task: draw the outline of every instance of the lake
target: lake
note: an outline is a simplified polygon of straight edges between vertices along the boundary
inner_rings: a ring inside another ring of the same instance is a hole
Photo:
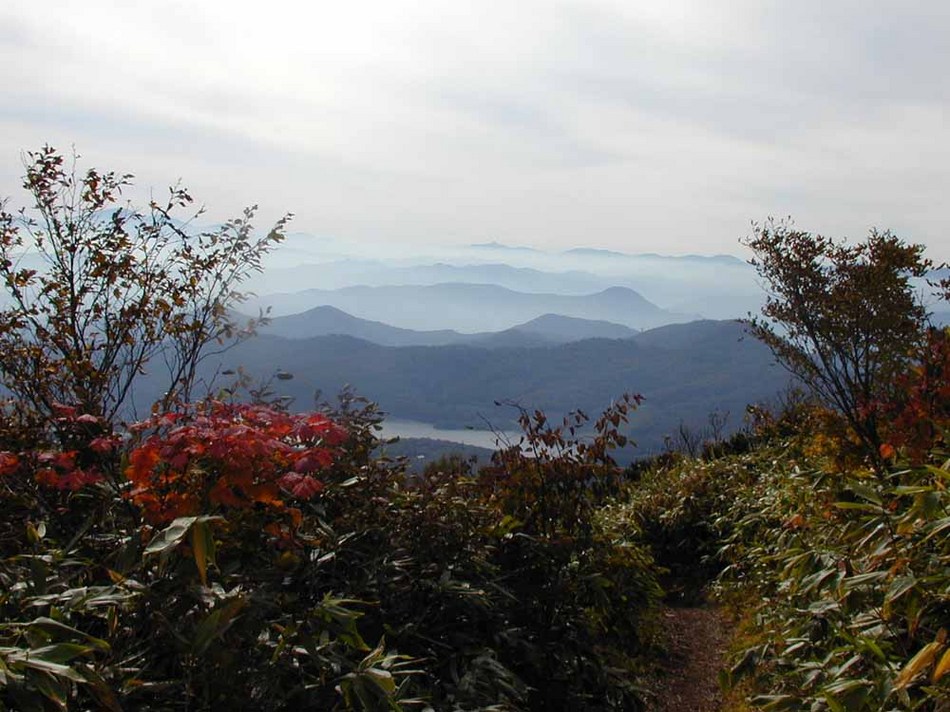
[[[379,436],[389,438],[393,437],[410,438],[428,438],[461,443],[493,450],[497,449],[496,442],[500,434],[517,441],[517,433],[500,431],[499,435],[491,431],[475,429],[448,429],[436,428],[434,425],[417,421],[388,418],[382,423],[383,429]]]

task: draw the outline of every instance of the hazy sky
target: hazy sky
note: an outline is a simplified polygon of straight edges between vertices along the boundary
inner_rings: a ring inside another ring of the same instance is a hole
[[[294,229],[356,241],[473,242],[489,240],[551,248],[587,245],[628,251],[735,253],[752,220],[791,214],[804,230],[861,238],[872,225],[929,245],[935,257],[950,258],[946,206],[950,177],[950,8],[949,0],[635,1],[630,0],[429,2],[212,2],[3,0],[0,4],[0,56],[4,99],[0,107],[0,194],[20,199],[21,151],[48,143],[83,154],[85,164],[135,173],[139,184],[159,192],[180,177],[217,219],[259,202],[266,218],[294,211]]]

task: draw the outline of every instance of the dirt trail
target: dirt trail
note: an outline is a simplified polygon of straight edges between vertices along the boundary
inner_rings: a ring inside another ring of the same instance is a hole
[[[661,676],[657,681],[657,697],[656,712],[719,712],[722,708],[722,697],[718,682],[718,674],[724,663],[724,657],[729,636],[727,626],[721,611],[714,606],[708,605],[700,607],[668,608],[661,614],[661,623],[668,650],[668,656],[661,666]]]

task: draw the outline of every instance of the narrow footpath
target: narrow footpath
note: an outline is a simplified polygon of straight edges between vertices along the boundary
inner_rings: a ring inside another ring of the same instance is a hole
[[[669,607],[661,613],[661,628],[668,652],[667,657],[663,662],[657,682],[657,712],[721,712],[723,700],[717,677],[725,662],[725,654],[729,639],[727,623],[720,609],[713,605],[705,605],[697,607]]]

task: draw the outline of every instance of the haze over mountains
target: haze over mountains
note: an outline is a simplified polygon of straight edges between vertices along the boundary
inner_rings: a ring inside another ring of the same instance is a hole
[[[269,382],[277,395],[292,399],[293,409],[310,410],[317,392],[330,399],[346,385],[379,404],[390,418],[437,437],[440,428],[513,430],[518,411],[509,404],[542,409],[555,419],[578,408],[594,416],[624,392],[640,393],[647,399],[631,420],[627,433],[640,446],[622,458],[662,451],[666,439],[682,425],[695,431],[705,426],[711,412],[729,413],[727,432],[742,426],[747,404],[772,401],[790,382],[767,348],[745,334],[743,325],[734,319],[757,309],[763,298],[752,269],[734,257],[633,255],[583,248],[556,254],[489,243],[437,253],[359,255],[345,252],[338,243],[295,236],[290,239],[291,259],[282,247],[252,286],[258,295],[244,305],[248,312],[269,308],[272,319],[256,336],[206,363],[203,377],[217,389],[228,382],[213,376],[241,369],[257,382]],[[429,456],[439,448],[431,440],[417,443],[419,451]],[[292,380],[272,379],[278,371],[293,374]],[[414,447],[407,439],[400,451],[411,455]],[[708,314],[729,316],[725,319],[701,319]]]
[[[703,426],[710,411],[730,412],[732,428],[741,425],[746,404],[769,400],[787,384],[787,374],[775,364],[766,347],[744,336],[744,328],[736,322],[698,322],[665,326],[627,339],[587,339],[552,345],[489,348],[466,344],[435,346],[384,346],[346,335],[291,339],[263,334],[226,353],[219,368],[242,367],[254,375],[265,376],[279,369],[294,374],[293,380],[273,383],[279,394],[295,398],[295,408],[311,408],[315,390],[331,396],[350,383],[393,416],[451,428],[484,427],[487,421],[500,428],[510,428],[517,413],[513,408],[498,408],[494,402],[510,400],[529,408],[541,408],[555,416],[579,408],[594,415],[624,391],[640,392],[648,399],[634,418],[631,433],[644,452],[661,450],[664,436],[674,432],[681,420],[694,428]]]
[[[714,411],[731,413],[727,431],[741,426],[746,405],[773,399],[788,383],[788,375],[776,365],[768,349],[749,337],[735,320],[757,310],[764,298],[752,268],[737,258],[725,255],[672,257],[581,248],[556,253],[490,243],[411,253],[403,246],[359,254],[340,242],[297,234],[268,258],[267,269],[248,286],[258,293],[243,306],[247,313],[268,309],[272,318],[252,339],[206,362],[202,376],[212,390],[228,384],[214,375],[242,368],[252,379],[265,382],[279,371],[293,373],[293,379],[272,382],[277,394],[292,398],[294,409],[311,409],[317,390],[330,398],[347,384],[375,402],[394,419],[443,428],[512,428],[518,411],[495,403],[506,400],[557,417],[579,408],[594,416],[624,391],[646,396],[627,433],[640,444],[639,454],[661,451],[665,439],[682,424],[696,431]],[[157,398],[160,386],[156,375],[142,380],[139,407]]]
[[[590,338],[627,338],[637,333],[631,328],[605,321],[588,320],[552,314],[546,314],[503,331],[465,334],[452,330],[421,331],[394,327],[381,322],[361,319],[331,306],[320,306],[301,313],[273,318],[270,323],[260,329],[261,333],[290,338],[307,338],[332,335],[352,336],[385,346],[437,346],[455,344],[468,344],[488,347],[540,345],[562,343]]]
[[[280,316],[303,312],[318,306],[329,305],[361,318],[383,322],[396,327],[421,330],[450,329],[466,332],[499,331],[547,314],[613,322],[637,329],[650,328],[665,324],[693,320],[695,316],[674,313],[660,308],[629,288],[612,287],[593,294],[581,295],[544,294],[521,292],[490,284],[445,283],[428,286],[349,287],[336,290],[309,289],[297,292],[266,295],[257,299],[252,306],[270,309],[272,314]]]
[[[759,308],[763,297],[753,269],[735,256],[665,256],[654,254],[630,254],[590,248],[579,248],[562,252],[546,252],[530,248],[511,247],[492,242],[463,247],[439,248],[431,246],[381,245],[359,249],[334,239],[295,234],[269,260],[268,269],[249,286],[260,296],[298,292],[311,289],[336,290],[353,287],[429,286],[452,283],[499,286],[515,292],[575,296],[590,295],[616,287],[628,288],[663,310],[691,318],[740,318]],[[434,329],[462,327],[430,324],[423,326],[416,324],[412,328]],[[336,303],[339,308],[365,318],[380,318],[358,312]],[[293,312],[320,305],[296,303]],[[515,321],[501,327],[515,326]]]
[[[633,255],[584,247],[556,253],[489,242],[461,248],[412,250],[387,246],[360,255],[341,242],[297,234],[271,258],[267,270],[250,285],[258,294],[245,307],[269,311],[272,318],[256,337],[225,354],[208,372],[240,368],[263,381],[280,369],[295,376],[272,384],[279,394],[293,398],[295,408],[311,408],[316,390],[329,397],[348,384],[379,404],[392,418],[450,428],[511,428],[518,412],[512,407],[498,407],[495,401],[510,401],[557,417],[578,408],[594,415],[625,391],[642,393],[647,401],[631,422],[630,435],[640,443],[640,453],[662,450],[664,439],[681,424],[700,429],[712,411],[730,412],[730,428],[740,427],[746,404],[768,400],[787,384],[787,377],[760,343],[743,338],[743,328],[732,319],[756,310],[763,299],[752,269],[736,257]]]

